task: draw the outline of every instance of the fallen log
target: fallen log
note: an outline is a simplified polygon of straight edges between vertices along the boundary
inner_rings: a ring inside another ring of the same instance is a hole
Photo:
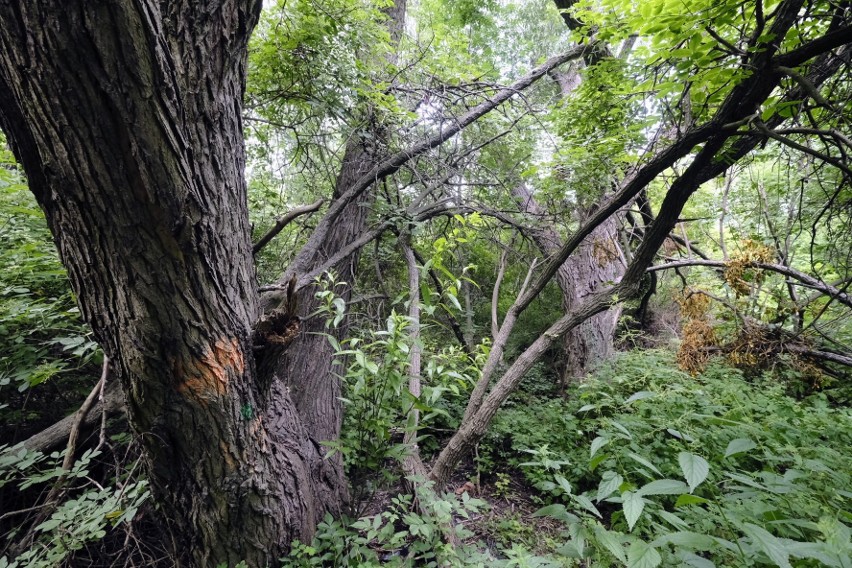
[[[77,413],[75,412],[70,415],[26,439],[23,443],[28,450],[38,451],[48,453],[63,447],[67,444]],[[87,429],[94,427],[100,423],[102,414],[106,411],[107,419],[124,413],[124,400],[118,381],[109,381],[105,389],[103,400],[99,400],[87,414],[80,426]]]

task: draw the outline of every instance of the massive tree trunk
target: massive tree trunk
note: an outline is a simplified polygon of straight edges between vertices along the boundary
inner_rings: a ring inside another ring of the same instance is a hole
[[[246,42],[260,10],[260,2],[245,0],[213,2],[137,0],[133,2],[27,0],[0,4],[0,122],[45,213],[84,315],[115,367],[127,401],[129,419],[143,447],[152,488],[192,565],[209,566],[246,559],[253,565],[273,564],[294,538],[309,539],[324,511],[339,511],[339,480],[310,439],[291,394],[282,381],[257,375],[251,333],[258,311],[247,211],[240,110],[245,78]]]
[[[617,218],[612,216],[599,225],[583,240],[574,253],[558,268],[555,277],[561,291],[563,313],[569,313],[577,309],[588,297],[620,280],[625,267],[617,240]],[[563,385],[577,378],[582,378],[597,365],[612,355],[614,333],[621,310],[615,306],[586,320],[567,332],[562,338],[563,364]],[[533,228],[531,236],[537,247],[547,256],[555,255],[563,245],[562,238],[553,228],[545,225]],[[546,215],[525,185],[519,185],[512,191],[523,211],[540,218]],[[579,222],[583,221],[589,215],[579,215]]]

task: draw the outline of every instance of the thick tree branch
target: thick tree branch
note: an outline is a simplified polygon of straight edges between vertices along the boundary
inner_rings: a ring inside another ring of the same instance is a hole
[[[811,59],[836,48],[852,43],[852,25],[848,25],[844,27],[828,33],[789,52],[777,56],[774,60],[774,64],[779,67],[795,67]]]
[[[852,357],[845,355],[828,351],[816,349],[809,349],[805,347],[794,345],[788,345],[784,349],[796,354],[808,357],[812,357],[844,365],[845,366],[852,367]]]
[[[26,439],[23,443],[28,450],[39,451],[43,453],[48,453],[58,448],[62,443],[67,441],[78,416],[77,411],[50,426]],[[89,428],[95,425],[100,419],[103,413],[110,417],[123,412],[124,408],[123,398],[118,381],[111,381],[106,386],[102,400],[97,401],[94,407],[86,415],[80,427]]]

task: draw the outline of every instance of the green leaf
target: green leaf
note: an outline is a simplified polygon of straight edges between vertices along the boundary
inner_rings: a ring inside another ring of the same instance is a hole
[[[462,310],[462,308],[458,300],[455,295],[448,293],[446,295],[447,297],[456,309],[460,311]]]
[[[624,480],[622,476],[612,471],[607,471],[602,476],[598,489],[596,497],[596,501],[599,502],[607,497],[617,490],[620,487]]]
[[[630,396],[626,401],[625,399],[624,405],[628,405],[635,401],[655,397],[656,393],[649,391],[639,391]]]
[[[631,531],[641,515],[645,505],[645,499],[637,493],[632,491],[625,491],[622,495],[622,505],[626,520]]]
[[[707,461],[701,457],[688,452],[680,452],[678,456],[678,460],[682,471],[686,480],[689,485],[691,492],[706,479],[709,473],[709,465]]]
[[[685,565],[694,568],[715,568],[715,564],[709,560],[706,559],[693,553],[684,551],[679,555],[684,564]]]
[[[712,550],[715,546],[715,540],[709,536],[689,531],[680,531],[664,535],[652,542],[652,546],[662,546],[666,544],[671,544],[680,547],[703,551]]]
[[[632,435],[627,428],[617,421],[613,420],[608,421],[615,427],[621,431],[627,439],[632,439]]]
[[[763,528],[753,524],[748,523],[744,523],[743,530],[752,540],[757,547],[765,553],[775,564],[781,568],[792,568],[789,559],[789,554],[781,541]]]
[[[337,296],[332,302],[338,314],[345,313],[346,305],[345,300]]]
[[[594,439],[591,444],[590,459],[594,457],[598,450],[610,442],[611,441],[607,438],[599,436]]]
[[[362,367],[366,367],[366,359],[363,352],[359,350],[354,352],[355,357],[357,364],[361,366]]]
[[[680,530],[685,530],[690,527],[686,522],[676,515],[667,511],[663,510],[658,510],[656,513],[658,516],[667,522],[674,527]]]
[[[572,495],[572,489],[571,485],[566,478],[561,475],[557,474],[553,477],[559,485],[567,495]]]
[[[662,476],[662,473],[649,461],[641,456],[631,452],[626,455],[649,469],[658,475]]]
[[[688,486],[681,481],[670,479],[662,479],[660,480],[653,481],[645,485],[637,491],[637,495],[668,495],[681,494],[687,492]]]
[[[835,568],[844,568],[837,556],[830,553],[829,548],[825,543],[817,542],[799,542],[786,539],[783,539],[783,544],[790,555],[796,558],[817,560],[823,565]]]
[[[554,504],[543,507],[532,514],[535,517],[542,517],[547,516],[559,520],[571,523],[572,522],[578,522],[581,520],[575,515],[569,513],[564,504]]]
[[[690,436],[675,429],[667,428],[666,431],[675,438],[689,442],[695,442],[695,439]]]
[[[596,467],[606,460],[609,456],[604,453],[598,455],[594,458],[590,460],[589,465],[590,471],[594,471]]]
[[[736,454],[748,452],[756,447],[756,445],[750,438],[736,438],[738,439],[731,440],[727,446],[724,456],[726,458]]]
[[[655,568],[661,564],[662,559],[657,550],[643,541],[637,540],[631,544],[628,550],[628,559],[627,564],[628,568]]]
[[[696,496],[689,494],[680,495],[675,504],[675,507],[682,507],[687,505],[700,504],[705,504],[711,502],[706,499]]]
[[[596,540],[615,557],[625,565],[627,562],[627,556],[621,543],[620,534],[608,530],[598,525],[594,530]]]
[[[574,495],[573,498],[579,505],[599,518],[602,518],[602,516],[598,510],[594,505],[589,498],[584,495]]]

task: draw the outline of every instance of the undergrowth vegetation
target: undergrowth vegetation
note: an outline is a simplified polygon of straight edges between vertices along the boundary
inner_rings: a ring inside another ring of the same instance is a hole
[[[78,392],[85,395],[86,381],[102,357],[88,327],[82,322],[67,280],[66,272],[60,262],[42,213],[25,183],[11,154],[5,147],[5,140],[0,136],[0,241],[3,245],[0,249],[0,342],[4,347],[0,355],[0,395],[6,404],[0,403],[0,432],[6,437],[18,437],[40,425],[44,427],[61,418],[64,411],[75,407]],[[66,379],[61,389],[49,381],[58,375]],[[50,399],[52,404],[40,404],[43,399]],[[43,389],[29,390],[43,384]]]
[[[741,372],[716,362],[695,378],[677,369],[671,351],[651,350],[623,354],[558,400],[521,392],[513,404],[502,410],[478,452],[483,488],[492,501],[506,495],[510,477],[542,508],[511,530],[511,517],[497,523],[515,537],[494,549],[468,533],[467,546],[449,551],[441,540],[440,527],[396,498],[388,510],[353,521],[325,521],[311,546],[301,544],[289,565],[380,565],[595,566],[689,566],[700,568],[715,566],[850,566],[852,510],[852,455],[852,417],[848,409],[831,407],[822,393],[799,401],[786,395],[784,385],[767,377],[746,381]],[[484,506],[464,493],[429,502],[467,527],[469,512]],[[555,518],[563,528],[543,540],[541,531],[520,529],[546,520]]]
[[[95,566],[252,566],[680,568],[852,568],[852,254],[851,106],[852,2],[621,0],[292,0],[196,3],[205,9],[109,11],[82,1],[69,13],[95,31],[102,11],[116,27],[91,34],[99,58],[78,74],[79,90],[49,79],[69,61],[86,64],[92,47],[62,26],[24,26],[32,15],[63,22],[58,6],[28,9],[21,0],[0,31],[0,120],[33,182],[32,188],[0,135],[0,568]],[[109,116],[61,141],[63,134],[117,95]],[[251,39],[248,6],[263,13]]]

